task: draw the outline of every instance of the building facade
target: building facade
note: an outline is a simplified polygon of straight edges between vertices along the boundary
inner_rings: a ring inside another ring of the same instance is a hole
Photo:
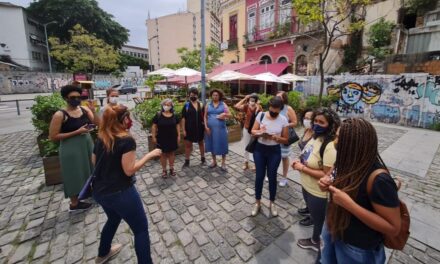
[[[25,10],[23,7],[7,3],[0,3],[0,47],[1,45],[0,56],[8,57],[11,61],[19,66],[33,70],[45,71],[49,69],[47,52],[46,52],[44,28],[40,23],[27,15]]]
[[[127,45],[123,45],[120,51],[123,55],[124,54],[134,57],[139,58],[145,61],[148,61],[149,57],[149,50],[146,48],[139,47]]]

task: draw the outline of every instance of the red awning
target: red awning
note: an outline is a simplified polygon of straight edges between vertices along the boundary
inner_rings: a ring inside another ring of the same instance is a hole
[[[283,72],[289,65],[288,63],[275,63],[273,64],[254,64],[240,70],[240,73],[242,73],[250,75],[256,75],[261,73],[270,72],[274,74],[275,75],[280,76]]]

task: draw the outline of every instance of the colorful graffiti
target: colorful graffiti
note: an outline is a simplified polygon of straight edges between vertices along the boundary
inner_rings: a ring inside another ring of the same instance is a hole
[[[339,96],[339,100],[337,103],[337,108],[336,110],[340,113],[346,114],[353,113],[360,114],[364,113],[365,104],[374,104],[379,101],[382,93],[382,89],[379,84],[372,82],[368,82],[363,85],[361,85],[355,82],[346,82],[339,85],[331,85],[327,87],[327,91],[329,95]]]

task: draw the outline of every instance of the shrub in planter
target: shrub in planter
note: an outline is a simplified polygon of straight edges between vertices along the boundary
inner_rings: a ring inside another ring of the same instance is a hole
[[[160,111],[161,111],[161,103],[163,99],[158,98],[160,97],[155,97],[153,98],[145,101],[135,107],[134,112],[137,117],[141,123],[144,129],[149,129],[151,128],[153,119],[156,114]],[[178,102],[177,100],[173,100],[174,106],[174,112],[176,116],[180,119],[181,118],[181,114],[184,104],[183,102]]]
[[[39,133],[47,136],[49,132],[49,127],[53,114],[57,111],[65,106],[65,102],[59,93],[55,93],[48,96],[37,96],[35,99],[36,103],[31,107],[32,119],[32,123],[35,128]]]
[[[265,94],[259,94],[259,101],[261,105],[262,106],[264,111],[268,111],[269,105],[269,103],[270,99],[274,96]]]

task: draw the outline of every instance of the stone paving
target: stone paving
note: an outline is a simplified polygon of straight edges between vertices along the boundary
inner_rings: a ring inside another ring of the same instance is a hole
[[[161,169],[158,161],[149,164],[138,173],[136,186],[141,194],[148,217],[153,263],[283,263],[273,250],[274,256],[264,258],[262,254],[283,239],[290,239],[289,230],[294,230],[300,217],[295,213],[297,208],[302,205],[300,186],[292,182],[285,188],[278,188],[277,202],[279,209],[279,218],[270,217],[266,201],[261,214],[254,218],[250,217],[251,206],[254,202],[254,174],[241,171],[242,157],[231,152],[228,158],[228,173],[223,173],[217,169],[212,170],[200,165],[197,157],[193,155],[190,168],[182,170],[183,157],[179,156],[176,161],[177,177],[164,180],[160,175]],[[0,263],[92,263],[97,253],[100,231],[107,218],[98,205],[84,213],[68,213],[68,201],[64,197],[62,185],[45,187],[41,159],[38,155],[34,131],[0,135]],[[406,186],[402,192],[405,200],[412,204],[423,203],[434,211],[439,209],[439,187],[440,151],[436,156],[425,179],[416,179],[402,174]],[[416,238],[411,238],[405,250],[392,252],[389,263],[440,263],[440,251],[421,242]],[[136,263],[132,234],[126,224],[122,223],[114,240],[124,245],[123,251],[110,263]],[[391,129],[378,128],[381,150],[385,149],[405,133],[405,129]],[[136,123],[133,130],[138,146],[138,155],[147,152],[147,138]],[[310,263],[315,255],[308,252],[308,256],[299,253],[295,260],[299,263]],[[266,183],[263,198],[269,197]]]

